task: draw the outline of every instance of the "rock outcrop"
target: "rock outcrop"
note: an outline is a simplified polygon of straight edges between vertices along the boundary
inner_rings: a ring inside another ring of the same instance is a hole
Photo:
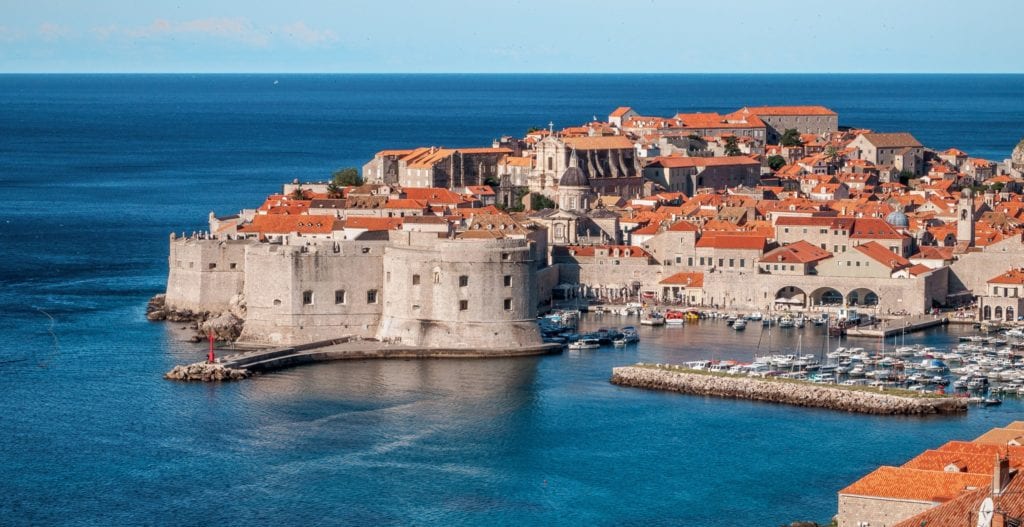
[[[188,365],[180,366],[176,366],[170,371],[165,374],[164,378],[169,380],[192,381],[201,381],[205,382],[238,380],[246,378],[251,374],[246,370],[229,368],[219,363],[199,362]]]
[[[225,312],[214,317],[204,320],[199,324],[198,328],[202,334],[206,335],[212,332],[217,340],[224,341],[232,341],[237,340],[242,330],[244,323],[242,319],[231,313]]]
[[[742,377],[723,376],[682,369],[676,366],[662,365],[637,365],[637,366],[613,368],[612,384],[650,389],[665,390],[688,394],[755,400],[851,412],[885,415],[917,415],[962,413],[968,409],[965,400],[950,397],[934,397],[903,395],[834,386],[792,381],[788,382]]]

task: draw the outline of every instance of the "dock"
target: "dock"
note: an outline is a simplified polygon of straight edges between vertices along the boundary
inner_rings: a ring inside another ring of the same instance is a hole
[[[264,373],[312,363],[341,360],[395,359],[485,358],[517,357],[561,353],[562,345],[549,343],[523,347],[484,349],[420,347],[357,337],[341,337],[341,338],[283,347],[256,349],[221,357],[215,365],[220,368],[248,373]],[[181,379],[186,380],[209,380],[205,379]]]
[[[925,314],[884,320],[875,325],[846,328],[846,335],[853,337],[864,337],[885,338],[891,336],[918,331],[937,326],[948,324],[949,320],[946,316]]]

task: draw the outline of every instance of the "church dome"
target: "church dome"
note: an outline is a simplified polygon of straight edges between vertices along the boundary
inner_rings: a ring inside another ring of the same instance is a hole
[[[566,187],[588,187],[590,182],[581,169],[576,166],[569,166],[563,173],[559,181],[559,186]]]
[[[892,212],[886,216],[885,221],[891,225],[895,227],[901,227],[905,228],[909,226],[909,220],[905,213],[897,209]]]

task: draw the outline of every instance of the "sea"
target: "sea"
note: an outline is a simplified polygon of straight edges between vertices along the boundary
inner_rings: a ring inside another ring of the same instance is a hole
[[[754,324],[741,334],[714,320],[677,328],[643,328],[639,346],[518,359],[337,362],[296,368],[229,384],[183,384],[160,378],[173,365],[201,359],[204,345],[188,343],[178,324],[146,322],[145,301],[165,288],[169,233],[204,230],[208,213],[229,214],[253,206],[291,180],[324,180],[338,167],[361,166],[379,149],[426,145],[481,146],[504,134],[521,135],[530,127],[562,127],[602,118],[624,104],[644,114],[669,115],[679,111],[731,111],[746,105],[822,104],[839,112],[841,125],[910,132],[931,148],[957,147],[974,156],[1002,161],[1024,133],[1024,75],[114,75],[0,75],[0,525],[681,525],[685,526],[778,525],[796,520],[827,522],[837,509],[837,491],[882,464],[896,465],[952,439],[967,439],[1024,416],[1021,401],[942,418],[877,417],[615,387],[608,382],[613,366],[713,358],[748,359],[769,349],[764,331]],[[823,334],[811,328],[779,331],[771,340],[774,351],[824,350]],[[956,326],[907,336],[905,341],[949,348],[967,328]],[[638,322],[623,316],[586,316],[584,327],[617,327]],[[877,340],[852,343],[872,350]]]

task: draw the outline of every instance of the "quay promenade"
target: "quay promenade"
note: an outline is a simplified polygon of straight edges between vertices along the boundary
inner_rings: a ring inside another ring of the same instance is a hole
[[[909,333],[949,323],[949,318],[943,315],[922,314],[918,315],[883,320],[874,325],[848,328],[846,332],[847,336],[856,337],[868,337],[883,338],[904,333]]]
[[[211,365],[220,370],[245,372],[229,379],[243,378],[255,372],[264,373],[312,363],[341,360],[395,359],[487,358],[528,356],[559,353],[563,350],[560,344],[545,343],[540,345],[481,350],[462,348],[419,347],[371,339],[362,339],[355,337],[344,337],[301,345],[251,350],[226,356]],[[200,375],[167,377],[177,380],[228,380],[228,376],[221,378],[211,377],[206,369],[195,369]],[[188,366],[175,368],[180,371]]]

